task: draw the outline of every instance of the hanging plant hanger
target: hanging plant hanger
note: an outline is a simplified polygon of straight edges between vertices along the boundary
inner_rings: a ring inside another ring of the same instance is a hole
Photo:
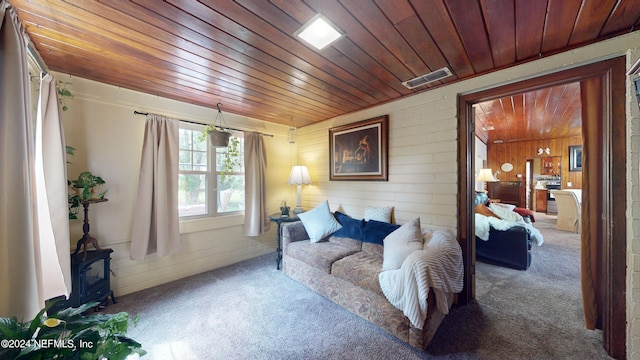
[[[232,135],[224,120],[221,110],[222,105],[221,103],[217,103],[218,112],[215,119],[213,124],[208,124],[203,131],[203,135],[208,136],[210,144],[214,147],[227,147],[229,144],[229,140]]]

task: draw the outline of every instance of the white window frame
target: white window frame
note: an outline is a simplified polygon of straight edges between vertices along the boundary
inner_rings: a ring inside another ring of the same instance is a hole
[[[218,211],[218,200],[220,196],[220,191],[217,185],[218,178],[220,174],[216,169],[216,148],[212,147],[206,139],[207,143],[206,149],[207,163],[207,171],[189,170],[183,170],[179,169],[179,175],[186,174],[200,174],[205,175],[206,179],[205,190],[205,204],[206,212],[192,215],[180,215],[180,221],[184,221],[225,217],[235,215],[244,215],[244,208],[234,211]],[[204,130],[204,125],[195,124],[186,122],[180,122],[180,129],[198,132]],[[233,136],[242,140],[244,134],[241,132],[234,132]],[[241,140],[239,151],[242,157],[244,156],[243,141]],[[244,171],[240,172],[234,172],[229,175],[244,175]]]

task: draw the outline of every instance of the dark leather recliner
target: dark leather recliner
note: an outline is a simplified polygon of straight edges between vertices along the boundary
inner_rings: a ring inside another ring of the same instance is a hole
[[[505,231],[497,230],[491,227],[488,241],[483,240],[476,237],[476,259],[480,261],[492,264],[511,268],[519,270],[527,270],[531,263],[531,250],[532,244],[531,235],[528,229],[523,226],[515,226],[510,229]],[[475,205],[482,203],[487,204],[488,200],[486,193],[480,192],[476,192]]]

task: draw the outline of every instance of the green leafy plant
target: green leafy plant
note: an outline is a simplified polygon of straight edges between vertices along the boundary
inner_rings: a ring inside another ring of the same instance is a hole
[[[66,146],[66,154],[69,155],[73,156],[76,149],[70,146]],[[68,164],[71,164],[69,163],[71,162],[67,161]]]
[[[105,181],[99,176],[93,175],[90,171],[85,171],[80,173],[77,179],[72,181],[74,188],[89,188],[105,184]]]
[[[67,181],[67,183],[71,188],[68,194],[69,219],[78,219],[77,215],[82,201],[92,199],[103,199],[108,190],[98,193],[96,192],[96,188],[106,183],[103,178],[95,175],[88,171],[80,173],[76,180]]]
[[[82,201],[81,197],[74,192],[68,192],[68,211],[69,209],[68,215],[69,219],[78,219],[77,215],[79,211],[79,207]],[[66,154],[72,156],[73,156],[76,149],[70,146],[66,146]],[[71,186],[71,181],[67,179],[67,186]],[[70,164],[71,162],[67,160],[67,164]]]
[[[220,149],[224,148],[224,151],[216,151],[216,159],[217,167],[221,175],[221,188],[226,189],[231,186],[232,177],[232,173],[241,166],[239,156],[240,152],[239,148],[240,144],[240,140],[236,137],[233,136],[231,131],[221,126],[216,125],[214,121],[214,124],[207,124],[198,137],[199,141],[206,141],[211,133],[215,132],[228,134],[229,136],[227,147],[218,146],[214,146],[215,149]]]
[[[66,111],[68,110],[68,106],[66,104],[65,98],[71,99],[75,96],[67,89],[68,84],[69,86],[72,83],[59,81],[57,90],[58,94],[58,98],[59,102],[62,107],[62,111]]]
[[[142,349],[141,344],[125,336],[130,324],[137,324],[139,316],[131,319],[128,313],[124,312],[113,314],[107,314],[97,313],[87,314],[88,311],[97,306],[97,302],[88,303],[76,308],[67,308],[47,314],[48,310],[56,303],[51,302],[30,321],[20,322],[16,317],[8,318],[0,318],[0,339],[3,345],[0,349],[0,359],[62,359],[81,359],[92,360],[99,359],[122,360],[133,354],[145,355],[146,351]]]
[[[221,180],[223,184],[229,183],[231,176],[235,169],[240,168],[239,147],[240,142],[239,139],[235,137],[231,137],[228,145],[225,152],[220,165],[221,169]]]
[[[78,219],[79,208],[82,203],[82,200],[80,196],[74,193],[68,193],[68,199],[69,219]]]

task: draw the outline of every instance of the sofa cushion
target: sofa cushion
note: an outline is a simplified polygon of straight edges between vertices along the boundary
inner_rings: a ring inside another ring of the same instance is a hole
[[[362,251],[367,253],[373,255],[377,256],[381,258],[383,257],[383,246],[379,244],[370,243],[366,242],[362,242]]]
[[[384,239],[383,270],[395,270],[400,268],[403,262],[413,251],[420,250],[423,248],[423,238],[419,218],[415,218],[390,234]]]
[[[328,241],[342,246],[350,250],[357,251],[361,251],[363,242],[361,241],[350,238],[344,237],[337,237],[332,235],[328,239]]]
[[[291,242],[286,248],[286,255],[296,259],[330,274],[332,265],[335,261],[360,251],[355,249],[346,247],[332,241],[312,243],[308,240]]]
[[[343,258],[335,262],[332,267],[332,275],[350,282],[358,286],[378,294],[382,294],[378,276],[381,270],[382,264],[382,257],[373,255],[363,251]]]
[[[366,222],[363,228],[363,232],[364,240],[362,241],[383,245],[384,238],[394,231],[400,227],[400,225],[391,224],[374,220],[371,220]]]
[[[364,217],[365,221],[373,220],[390,223],[391,221],[391,215],[393,210],[393,206],[381,207],[373,207],[367,206],[365,210]]]
[[[336,220],[329,210],[328,200],[327,202],[326,200],[313,209],[303,213],[299,213],[298,216],[303,224],[311,242],[314,243],[321,240],[340,229],[341,225]]]
[[[335,211],[334,216],[336,219],[342,226],[340,229],[332,234],[335,237],[349,238],[361,241],[364,241],[363,228],[365,223],[364,220],[360,220],[352,218],[347,215],[337,211]]]

